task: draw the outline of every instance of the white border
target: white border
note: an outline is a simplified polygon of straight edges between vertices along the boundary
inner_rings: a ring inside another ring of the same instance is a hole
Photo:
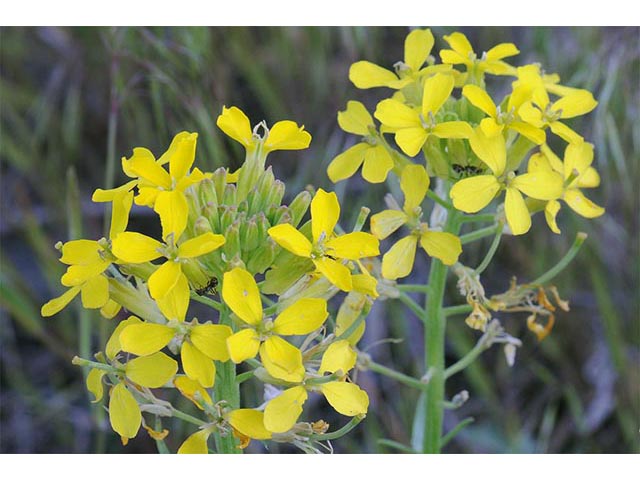
[[[391,2],[375,0],[324,0],[320,1],[298,0],[194,0],[181,2],[165,0],[148,1],[116,0],[89,3],[70,0],[22,0],[4,2],[0,21],[2,25],[189,25],[387,25],[412,25],[418,21],[426,25],[447,25],[468,26],[472,25],[525,26],[537,25],[550,26],[577,25],[640,25],[640,16],[630,0],[585,1],[533,0],[472,0],[438,1],[395,0]]]

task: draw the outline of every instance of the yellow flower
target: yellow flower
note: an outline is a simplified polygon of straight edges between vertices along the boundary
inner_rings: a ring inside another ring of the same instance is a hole
[[[388,172],[393,168],[394,164],[392,157],[385,147],[377,133],[373,119],[362,103],[355,101],[348,101],[346,110],[338,112],[338,122],[343,131],[362,136],[363,140],[350,148],[333,159],[327,170],[328,177],[335,183],[350,177],[362,166],[362,177],[370,183],[380,183],[386,180]]]
[[[166,245],[148,236],[135,232],[121,232],[112,241],[112,252],[121,262],[134,264],[149,262],[164,256],[168,260],[154,271],[149,278],[147,283],[150,294],[157,302],[164,314],[173,319],[180,314],[167,315],[165,311],[171,307],[161,300],[174,290],[177,290],[171,298],[179,304],[174,308],[179,312],[186,311],[189,299],[189,288],[188,281],[182,270],[182,263],[211,252],[225,244],[224,236],[209,232],[187,240],[176,247],[174,243],[175,237],[170,237]]]
[[[556,222],[556,216],[560,209],[559,199],[564,200],[570,208],[580,215],[587,218],[595,218],[605,214],[605,209],[597,205],[590,200],[581,192],[580,188],[596,188],[600,183],[599,173],[591,166],[594,154],[593,145],[585,142],[571,143],[565,148],[564,161],[560,160],[546,144],[541,146],[541,152],[532,156],[528,165],[528,172],[532,173],[543,172],[555,172],[564,178],[563,190],[557,198],[549,200],[545,205],[545,218],[551,230],[559,235],[560,231]]]
[[[468,138],[472,131],[471,127],[466,122],[458,121],[439,121],[436,116],[451,94],[454,87],[454,79],[452,75],[446,74],[437,74],[425,80],[423,92],[421,109],[417,111],[395,99],[386,99],[378,103],[374,116],[385,126],[390,128],[395,134],[395,140],[404,153],[412,157],[416,156],[430,135],[440,138]]]
[[[234,430],[241,435],[251,439],[262,440],[266,440],[272,438],[272,433],[265,428],[264,423],[264,412],[252,409],[245,408],[231,411],[227,416],[227,420]]]
[[[401,187],[405,198],[403,210],[386,210],[372,216],[371,221],[371,230],[374,235],[381,240],[386,238],[405,224],[411,228],[411,234],[396,242],[383,257],[382,264],[382,277],[393,280],[405,277],[411,272],[413,265],[418,242],[429,256],[437,258],[447,265],[455,264],[462,250],[460,240],[457,236],[450,233],[430,230],[427,223],[421,222],[422,211],[420,206],[426,195],[430,181],[425,169],[419,165],[409,165],[403,169],[401,177]]]
[[[518,114],[525,122],[538,128],[549,128],[554,133],[569,143],[577,143],[582,142],[583,138],[560,120],[573,118],[590,112],[598,105],[590,91],[578,89],[571,92],[552,103],[541,78],[538,82],[533,74],[531,100],[524,102],[518,110]]]
[[[285,390],[267,403],[264,412],[264,425],[267,430],[274,433],[285,433],[293,427],[302,413],[303,406],[308,397],[308,390],[320,392],[337,412],[347,416],[365,415],[367,411],[369,403],[368,395],[355,384],[342,380],[336,380],[323,383],[307,383],[294,386]],[[347,340],[339,340],[330,345],[323,355],[320,368],[317,374],[322,375],[326,373],[332,374],[337,373],[345,376],[355,365],[357,356]]]
[[[110,228],[109,238],[113,238],[119,233],[125,231],[128,224],[130,210],[133,202],[133,194],[132,189],[138,182],[134,180],[114,189],[107,190],[97,189],[92,196],[92,201],[97,203],[112,202],[112,216]]]
[[[232,334],[231,328],[225,325],[203,324],[194,324],[188,325],[177,322],[171,322],[166,325],[150,323],[138,323],[126,326],[119,335],[121,349],[126,352],[144,356],[158,352],[176,338],[181,342],[180,352],[183,368],[188,378],[199,383],[203,388],[209,388],[214,385],[216,369],[213,360],[226,361],[230,358],[226,346],[226,341]]]
[[[273,320],[263,317],[262,304],[258,287],[252,275],[244,269],[236,268],[224,274],[222,289],[222,297],[234,314],[248,326],[229,337],[226,341],[231,360],[238,363],[254,357],[259,352],[262,363],[269,374],[276,378],[291,382],[300,382],[304,377],[305,371],[300,350],[279,336],[306,335],[320,328],[328,316],[326,300],[317,298],[303,298],[286,308]]]
[[[304,130],[304,126],[298,126],[295,122],[288,120],[276,122],[269,130],[264,122],[260,122],[252,131],[250,120],[243,111],[234,106],[228,108],[223,106],[222,112],[217,119],[217,126],[227,135],[243,145],[248,152],[252,152],[260,146],[265,155],[276,150],[299,150],[308,148],[311,141],[311,135]],[[263,136],[259,135],[259,128],[263,128]]]
[[[379,242],[373,235],[362,232],[354,232],[338,236],[333,233],[340,215],[340,206],[335,192],[328,193],[319,188],[311,203],[311,216],[313,244],[304,235],[289,224],[282,224],[269,228],[268,233],[279,245],[297,256],[311,258],[317,270],[333,284],[344,291],[351,291],[353,286],[350,269],[338,260],[355,260],[379,255]]]
[[[97,241],[81,239],[67,242],[61,247],[62,255],[60,261],[69,266],[61,279],[62,286],[71,287],[60,296],[49,301],[41,309],[41,316],[46,317],[54,315],[60,311],[74,298],[80,293],[83,306],[87,308],[97,309],[106,305],[109,300],[109,289],[107,277],[102,274],[112,264],[108,254]]]
[[[186,227],[188,214],[188,206],[184,191],[191,186],[208,177],[197,168],[191,169],[195,158],[197,133],[180,132],[174,138],[168,150],[157,161],[151,151],[145,148],[134,148],[133,154],[130,159],[122,158],[122,168],[126,175],[138,179],[138,187],[139,193],[135,198],[135,204],[153,207],[160,217],[163,231],[162,237],[165,241],[171,233],[177,241]],[[169,162],[169,172],[161,166]]]
[[[458,181],[451,189],[450,196],[454,205],[457,209],[467,213],[475,213],[487,206],[501,190],[505,190],[505,211],[506,219],[511,231],[515,235],[525,234],[530,228],[531,224],[530,213],[523,197],[522,193],[532,198],[540,200],[551,200],[559,197],[562,191],[562,178],[559,174],[549,171],[541,171],[517,176],[512,172],[505,172],[506,164],[506,145],[504,137],[500,134],[492,137],[487,137],[479,126],[469,140],[473,151],[490,169],[492,173],[480,175]]]
[[[495,46],[486,52],[485,51],[479,59],[465,35],[459,32],[455,32],[450,35],[443,37],[452,49],[445,49],[440,51],[440,56],[444,64],[464,64],[467,68],[468,72],[474,69],[480,72],[484,72],[496,75],[512,75],[514,72],[514,68],[507,64],[502,59],[516,55],[520,52],[513,43],[502,43]]]
[[[394,72],[367,61],[360,61],[351,65],[349,72],[349,79],[357,88],[364,89],[379,87],[387,87],[395,89],[401,89],[427,75],[434,72],[451,70],[449,65],[432,65],[422,68],[427,61],[434,44],[434,37],[429,29],[416,29],[409,33],[405,40],[404,49],[404,61],[396,63],[394,67]]]
[[[542,144],[545,140],[545,131],[527,123],[519,120],[515,113],[515,109],[510,109],[506,112],[502,112],[499,106],[496,105],[485,90],[475,85],[466,85],[462,91],[463,96],[473,105],[489,116],[480,122],[480,126],[486,136],[493,136],[502,133],[504,129],[511,129],[523,135],[536,144]]]

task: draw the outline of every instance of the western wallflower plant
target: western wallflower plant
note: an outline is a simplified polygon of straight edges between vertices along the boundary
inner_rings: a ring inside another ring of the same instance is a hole
[[[446,380],[471,364],[487,347],[502,344],[507,364],[512,365],[522,341],[506,332],[500,320],[504,315],[526,313],[525,324],[540,342],[551,333],[558,312],[570,309],[550,282],[575,256],[587,236],[579,232],[569,252],[539,278],[521,284],[514,279],[504,292],[487,293],[481,277],[497,250],[503,235],[523,236],[534,226],[531,218],[540,212],[553,232],[560,234],[556,219],[562,201],[583,217],[596,218],[605,212],[581,192],[599,185],[600,179],[593,165],[594,149],[571,125],[571,119],[590,112],[598,104],[589,91],[560,84],[560,78],[535,64],[517,66],[512,59],[520,52],[513,43],[501,43],[480,54],[460,31],[443,37],[449,48],[434,52],[436,41],[430,29],[414,29],[405,39],[403,60],[389,69],[364,60],[352,64],[348,77],[357,88],[388,87],[392,92],[370,113],[361,102],[351,100],[336,118],[340,128],[360,141],[332,160],[326,173],[333,182],[348,180],[361,168],[364,181],[389,188],[386,210],[374,213],[367,228],[368,209],[363,206],[351,232],[339,223],[342,209],[337,193],[310,186],[283,205],[285,186],[265,163],[274,151],[307,149],[312,135],[291,120],[253,124],[239,107],[223,107],[216,126],[246,150],[240,169],[203,172],[197,168],[197,132],[179,132],[159,159],[147,148],[137,148],[120,163],[129,181],[118,187],[94,191],[93,201],[111,204],[111,224],[105,239],[74,239],[56,245],[67,268],[60,281],[67,290],[41,307],[42,316],[54,316],[79,294],[84,308],[100,309],[113,332],[92,358],[75,357],[73,363],[85,367],[87,390],[107,408],[111,426],[125,445],[143,430],[156,441],[159,452],[198,453],[239,453],[253,441],[287,443],[309,453],[332,448],[329,442],[348,433],[368,414],[369,396],[357,383],[359,370],[372,370],[419,390],[411,442],[402,451],[436,453],[464,424],[443,435],[443,409],[460,407],[469,394],[447,397]],[[424,324],[424,369],[418,379],[379,364],[357,347],[374,301],[400,299]],[[465,323],[479,335],[476,347],[453,364],[445,365],[446,318],[465,314]],[[160,226],[160,239],[128,230],[132,203],[152,210]],[[309,398],[316,396],[347,420],[337,428],[311,414]],[[486,237],[494,238],[478,266],[466,265],[465,245]],[[456,276],[461,305],[443,305],[448,272]],[[431,262],[428,278],[422,282],[414,265],[419,244]],[[178,420],[191,426],[185,434],[173,427]],[[423,306],[410,296],[411,292],[425,295]],[[553,153],[560,141],[563,158]]]
[[[373,184],[385,180],[391,192],[384,197],[389,209],[371,215],[371,232],[381,241],[382,265],[371,269],[378,278],[381,298],[398,298],[424,322],[425,354],[423,375],[419,380],[377,364],[364,354],[360,365],[422,391],[415,413],[411,446],[402,446],[402,451],[439,453],[443,440],[442,422],[444,405],[459,406],[465,395],[447,399],[446,379],[468,367],[482,351],[497,343],[503,345],[507,363],[512,366],[520,340],[507,333],[496,316],[518,312],[527,313],[526,324],[540,342],[551,333],[557,309],[568,310],[568,303],[560,298],[557,287],[546,284],[569,263],[587,236],[580,232],[568,253],[549,271],[532,282],[518,285],[515,280],[505,292],[488,296],[480,277],[491,261],[503,235],[525,235],[532,227],[532,217],[542,211],[553,233],[561,233],[555,221],[562,200],[581,216],[594,219],[605,211],[584,196],[580,189],[597,187],[600,179],[593,165],[593,147],[570,127],[571,119],[591,112],[598,103],[587,90],[561,85],[559,75],[545,73],[539,64],[517,65],[512,60],[520,51],[514,43],[501,43],[479,54],[462,32],[454,32],[442,38],[449,48],[440,49],[438,65],[431,53],[435,45],[430,29],[415,29],[406,37],[404,62],[396,64],[395,73],[365,60],[354,63],[348,74],[356,88],[389,87],[396,91],[379,101],[373,115],[381,124],[379,130],[362,105],[351,99],[337,118],[342,129],[363,137],[363,141],[337,156],[328,167],[328,176],[334,181],[348,180],[363,162],[363,178]],[[453,365],[446,366],[444,352],[446,319],[456,314],[466,314],[466,324],[482,333],[475,348]],[[428,278],[417,283],[395,284],[401,278],[412,278],[418,243],[431,259]],[[466,266],[465,245],[488,236],[494,237],[485,258],[475,267]],[[444,307],[444,294],[449,266],[458,280],[457,287],[466,304]],[[567,144],[563,160],[552,151],[558,137]],[[418,304],[407,292],[425,293],[424,307]],[[372,146],[384,146],[384,157],[370,154]],[[404,197],[402,208],[394,197],[399,185]],[[507,77],[509,89],[497,100],[494,92],[503,91]],[[364,174],[378,167],[381,175]],[[450,439],[464,424],[445,436]],[[501,77],[494,89],[492,76]]]
[[[74,363],[87,367],[87,387],[99,403],[106,397],[111,426],[125,444],[143,428],[165,452],[170,442],[179,453],[240,452],[252,440],[288,443],[311,453],[330,446],[327,441],[339,438],[357,425],[367,414],[368,395],[349,378],[357,359],[356,339],[362,335],[366,313],[377,296],[376,281],[360,261],[379,254],[378,239],[361,230],[365,217],[354,232],[345,232],[338,224],[340,205],[336,193],[303,191],[283,206],[284,186],[265,164],[266,156],[277,150],[299,150],[308,147],[312,136],[293,121],[279,121],[270,129],[261,121],[253,130],[247,117],[238,107],[223,108],[217,122],[222,130],[246,148],[245,163],[233,174],[223,168],[205,173],[195,167],[197,133],[178,132],[167,151],[158,159],[147,149],[135,148],[132,157],[121,160],[124,174],[135,179],[117,188],[95,191],[94,201],[112,203],[112,221],[108,237],[97,240],[78,239],[59,245],[67,271],[60,282],[70,290],[41,307],[43,316],[55,315],[80,292],[84,308],[101,308],[105,317],[114,317],[118,311],[130,312],[127,318],[116,324],[108,341],[92,359],[75,357]],[[304,413],[302,402],[282,417],[292,393],[298,399],[319,391],[336,411],[350,419],[332,432],[328,423]],[[163,233],[159,239],[126,229],[132,202],[155,211]],[[327,324],[329,300],[342,289],[361,296],[356,317]],[[173,438],[172,432],[162,426],[163,419],[174,417],[195,427],[185,438]],[[241,382],[254,383],[264,400],[240,398]],[[194,300],[208,308],[202,320],[189,315]],[[179,410],[177,400],[182,396],[194,404],[194,412]],[[311,220],[300,226],[310,206]]]

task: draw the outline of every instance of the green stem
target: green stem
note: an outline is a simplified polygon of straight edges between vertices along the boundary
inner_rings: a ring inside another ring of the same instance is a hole
[[[399,382],[411,387],[415,388],[421,391],[426,391],[428,383],[425,383],[419,380],[404,374],[396,371],[372,361],[369,361],[366,365],[367,369],[380,374],[396,380]]]
[[[579,232],[576,237],[572,246],[562,259],[552,268],[532,282],[533,285],[541,285],[546,283],[553,279],[557,275],[565,268],[566,268],[576,255],[582,246],[587,237],[587,234],[583,232]]]
[[[470,424],[474,422],[474,417],[468,417],[459,423],[449,432],[442,438],[440,448],[442,448],[448,444],[463,428]]]
[[[447,317],[456,315],[461,314],[469,313],[472,311],[472,307],[467,304],[463,304],[465,305],[459,305],[447,307],[443,308],[443,314]]]
[[[445,378],[444,374],[445,364],[445,339],[446,319],[442,306],[448,267],[437,259],[433,257],[428,282],[430,293],[426,298],[424,319],[425,325],[425,371],[430,373],[430,379],[427,385],[424,415],[424,429],[422,449],[423,453],[440,453],[440,447],[444,409],[445,387]],[[449,212],[444,230],[454,234],[458,233],[460,226],[460,216],[453,208]]]
[[[479,275],[486,269],[493,258],[496,252],[499,245],[501,239],[504,226],[501,222],[496,230],[495,236],[486,255],[480,265],[475,269],[475,274]]]
[[[445,208],[450,211],[454,209],[453,205],[440,197],[433,191],[432,190],[428,190],[426,196],[435,202],[439,204]]]
[[[399,299],[420,318],[423,319],[425,318],[425,313],[424,309],[419,306],[415,301],[404,292],[400,292]]]
[[[206,425],[206,422],[190,415],[183,412],[174,408],[170,411],[172,412],[172,416],[178,418],[187,422],[195,425],[200,426]]]
[[[155,439],[157,448],[159,454],[169,454],[170,452],[164,440],[159,439]],[[162,422],[160,416],[156,416],[154,428],[156,432],[161,432],[163,427],[162,426]]]
[[[224,400],[232,410],[240,408],[240,395],[239,384],[236,380],[236,365],[230,361],[225,362],[217,362],[218,369],[216,383],[214,389],[215,397],[216,401]],[[237,447],[236,439],[231,433],[225,436],[215,433],[215,439],[218,452],[227,454],[236,453],[242,453],[241,449]],[[223,308],[220,314],[220,324],[231,326],[232,323],[227,309]]]
[[[474,222],[495,222],[495,214],[473,214],[471,215],[466,215],[461,218],[461,223]]]
[[[404,284],[406,285],[397,285],[396,287],[399,291],[404,292],[413,292],[428,293],[429,289],[429,285],[408,284]]]
[[[477,357],[485,351],[488,347],[488,343],[484,341],[484,337],[482,337],[473,348],[465,356],[455,363],[446,369],[444,373],[444,378],[447,379],[453,375],[463,370],[468,366],[475,361]]]
[[[401,452],[409,454],[413,454],[418,453],[410,447],[403,444],[399,442],[388,439],[379,439],[377,443],[382,446],[384,446],[395,449]]]
[[[348,433],[364,419],[364,415],[362,416],[356,416],[351,419],[347,424],[338,430],[330,433],[322,434],[314,434],[310,435],[310,439],[321,441],[332,440],[340,438]]]
[[[467,234],[460,236],[460,240],[463,245],[472,242],[495,234],[497,229],[499,228],[499,225],[493,225],[491,226],[482,228]]]
[[[191,298],[196,301],[203,304],[211,307],[217,310],[217,311],[221,311],[223,310],[223,306],[221,303],[203,296],[198,295],[196,292],[191,292]]]

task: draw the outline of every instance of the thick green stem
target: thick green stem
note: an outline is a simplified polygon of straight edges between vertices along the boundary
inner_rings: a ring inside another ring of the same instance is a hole
[[[239,384],[236,380],[236,365],[230,361],[222,363],[218,363],[218,368],[216,382],[214,390],[216,401],[224,400],[227,404],[229,408],[234,410],[240,408],[240,397]],[[224,436],[215,433],[215,439],[218,453],[232,454],[233,453],[242,453],[242,451],[237,445],[236,438],[230,433]],[[220,323],[226,325],[232,326],[228,311],[225,308],[220,315]]]
[[[423,444],[421,449],[425,453],[440,453],[445,391],[445,336],[446,318],[442,308],[448,267],[439,260],[433,257],[428,282],[430,289],[430,293],[427,297],[425,305],[425,370],[430,376],[426,391]],[[450,210],[444,230],[457,235],[460,227],[460,218],[455,210]]]

